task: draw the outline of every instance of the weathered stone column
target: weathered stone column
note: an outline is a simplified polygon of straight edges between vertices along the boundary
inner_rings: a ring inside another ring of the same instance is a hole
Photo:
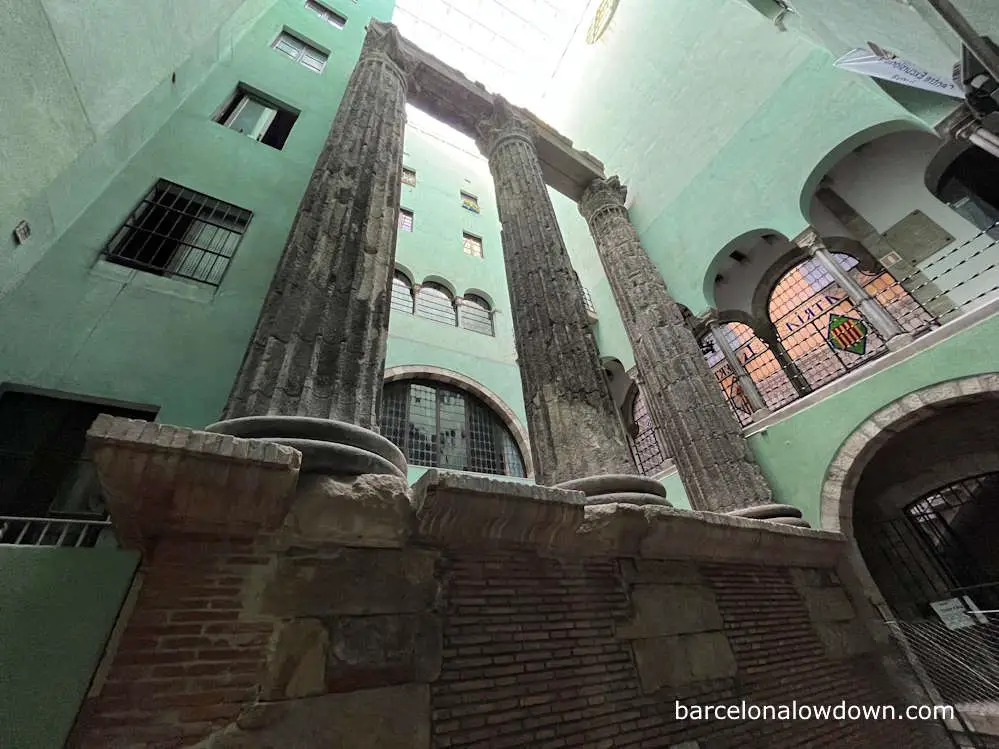
[[[492,116],[479,124],[479,146],[488,159],[494,180],[518,355],[537,482],[546,485],[603,474],[637,474],[628,448],[625,429],[615,408],[600,362],[576,277],[570,263],[540,167],[531,124],[502,99],[497,99]]]
[[[398,31],[392,26],[373,22],[301,204],[224,413],[225,422],[209,427],[211,431],[283,441],[303,451],[305,471],[314,469],[318,459],[341,473],[396,472],[401,454],[370,430],[376,427],[382,387],[397,227],[407,91],[407,60],[401,51]],[[350,445],[352,450],[329,452],[330,444]]]
[[[725,336],[725,330],[723,324],[718,320],[717,310],[712,310],[707,317],[706,322],[710,333],[712,337],[729,366],[732,370],[753,411],[752,418],[758,419],[770,414],[770,412],[755,382],[750,375]]]
[[[742,429],[732,414],[691,330],[686,326],[678,303],[672,298],[659,271],[644,250],[624,204],[627,191],[616,177],[595,180],[586,190],[580,204],[581,213],[586,217],[630,341],[643,382],[646,402],[654,424],[661,431],[677,466],[693,508],[722,512],[771,505],[771,491],[742,434]],[[785,508],[788,514],[801,516],[795,508]]]
[[[802,245],[821,267],[841,286],[858,309],[884,339],[891,350],[911,342],[913,336],[904,332],[900,325],[880,303],[876,300],[842,268],[826,247],[817,232],[811,231],[802,236]]]

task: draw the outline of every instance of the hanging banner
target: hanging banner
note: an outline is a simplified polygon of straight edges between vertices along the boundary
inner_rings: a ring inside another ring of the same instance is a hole
[[[950,80],[938,77],[901,58],[869,41],[870,49],[854,49],[837,60],[835,66],[846,70],[916,88],[929,91],[960,99],[965,99],[965,92]]]

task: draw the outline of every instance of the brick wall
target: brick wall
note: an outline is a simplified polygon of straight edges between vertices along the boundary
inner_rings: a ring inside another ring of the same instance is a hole
[[[645,692],[629,641],[618,636],[634,616],[621,569],[615,561],[562,561],[517,554],[448,557],[440,564],[447,583],[442,674],[432,687],[433,747],[560,749],[564,747],[667,747],[694,739],[707,749],[762,747],[934,747],[921,724],[809,722],[779,723],[675,721],[674,699],[693,705],[742,700],[763,703],[886,703],[898,702],[892,690],[871,674],[881,672],[862,657],[845,660],[832,659],[813,629],[811,616],[786,570],[742,565],[706,565],[698,572],[714,592],[723,628],[738,667],[734,676]]]
[[[230,722],[255,697],[273,626],[272,621],[252,619],[243,613],[242,588],[251,570],[269,561],[251,541],[209,539],[192,537],[171,537],[160,542],[145,558],[142,570],[142,583],[133,614],[124,629],[111,667],[96,697],[87,699],[69,745],[83,749],[145,746],[163,749],[192,745],[212,731]]]

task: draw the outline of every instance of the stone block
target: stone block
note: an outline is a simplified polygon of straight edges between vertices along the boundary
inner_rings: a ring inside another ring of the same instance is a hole
[[[366,474],[352,479],[341,479],[319,475],[307,475],[301,479],[283,528],[285,539],[296,544],[331,543],[347,546],[391,548],[401,547],[412,532],[415,520],[408,496],[408,486],[405,479],[389,475]]]
[[[423,612],[431,609],[437,597],[438,583],[435,577],[436,553],[418,550],[387,550],[342,548],[328,553],[304,558],[279,557],[271,567],[255,571],[249,589],[255,592],[254,599],[246,601],[247,611],[284,618],[317,617]]]
[[[454,548],[510,547],[527,546],[538,549],[551,549],[571,544],[584,516],[584,495],[579,492],[499,480],[488,477],[431,470],[422,476],[412,488],[413,503],[416,511],[419,534],[424,541]]]
[[[329,642],[328,631],[319,619],[298,619],[283,623],[275,635],[261,689],[262,699],[277,700],[312,696],[326,693],[326,665]]]
[[[813,622],[835,622],[848,621],[855,618],[856,614],[853,607],[844,590],[838,587],[825,587],[819,588],[808,587],[798,590],[800,591]]]
[[[277,703],[261,703],[251,708],[232,725],[197,745],[194,749],[428,749],[430,745],[430,702],[429,687],[422,685],[408,685],[290,700]]]
[[[576,546],[570,550],[583,555],[596,555],[626,557],[637,557],[641,547],[641,543],[649,529],[649,521],[639,505],[616,504],[587,506],[584,510],[584,519],[576,533]]]
[[[663,688],[673,689],[703,681],[724,679],[734,677],[738,671],[734,654],[723,631],[707,633],[686,634],[638,640],[633,643],[637,669],[644,693],[651,693]]]
[[[706,585],[705,580],[697,564],[691,562],[637,559],[622,561],[621,566],[622,574],[625,581],[630,584],[646,583],[651,584],[668,584]]]
[[[617,637],[628,639],[648,638],[685,633],[704,632],[721,629],[723,624],[713,590],[707,586],[683,585],[661,585],[639,584],[631,589],[630,596],[634,614],[630,621],[617,627]]]
[[[828,656],[834,659],[847,659],[873,652],[877,648],[874,641],[861,619],[855,618],[846,622],[828,622],[815,624],[815,630]]]
[[[143,549],[147,539],[168,532],[224,533],[231,535],[248,535],[278,526],[288,510],[300,470],[302,456],[295,448],[145,421],[118,418],[103,414],[97,418],[87,434],[87,443],[115,526],[125,530],[125,544]]]
[[[443,633],[441,619],[432,613],[405,615],[383,615],[359,617],[335,617],[324,620],[328,632],[330,645],[327,662],[327,691],[335,692],[405,683],[430,683],[440,675],[442,659]]]

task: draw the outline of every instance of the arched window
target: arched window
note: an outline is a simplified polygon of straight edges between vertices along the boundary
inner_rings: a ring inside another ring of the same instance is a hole
[[[782,345],[809,384],[814,388],[824,385],[886,350],[884,340],[863,317],[843,289],[815,259],[810,258],[801,262],[782,276],[771,293],[768,306],[769,316]],[[845,271],[854,272],[858,264],[857,258],[841,253],[831,253]]]
[[[391,310],[405,313],[412,314],[414,310],[414,302],[412,290],[412,286],[408,278],[401,272],[395,271],[393,279],[391,298]]]
[[[475,294],[466,294],[459,308],[460,327],[490,336],[494,335],[494,331],[491,307],[485,299]]]
[[[743,323],[731,322],[719,326],[727,342],[755,384],[769,410],[775,410],[797,399],[799,396],[790,379],[767,344],[757,336],[751,327]],[[745,424],[751,421],[752,408],[741,388],[735,374],[716,343],[713,335],[709,333],[701,342],[705,357],[727,399],[738,417]]]
[[[524,462],[516,442],[509,430],[492,409],[477,397],[463,390],[431,381],[406,380],[387,384],[383,389],[382,402],[381,433],[399,447],[413,465],[519,477],[525,477]]]
[[[438,322],[453,326],[457,325],[456,311],[452,297],[449,291],[441,285],[433,282],[427,282],[420,287],[415,296],[415,314]]]
[[[667,456],[656,436],[652,420],[640,391],[636,391],[632,404],[631,414],[633,425],[630,447],[637,467],[642,474],[648,476],[654,475],[664,468],[667,461]]]

